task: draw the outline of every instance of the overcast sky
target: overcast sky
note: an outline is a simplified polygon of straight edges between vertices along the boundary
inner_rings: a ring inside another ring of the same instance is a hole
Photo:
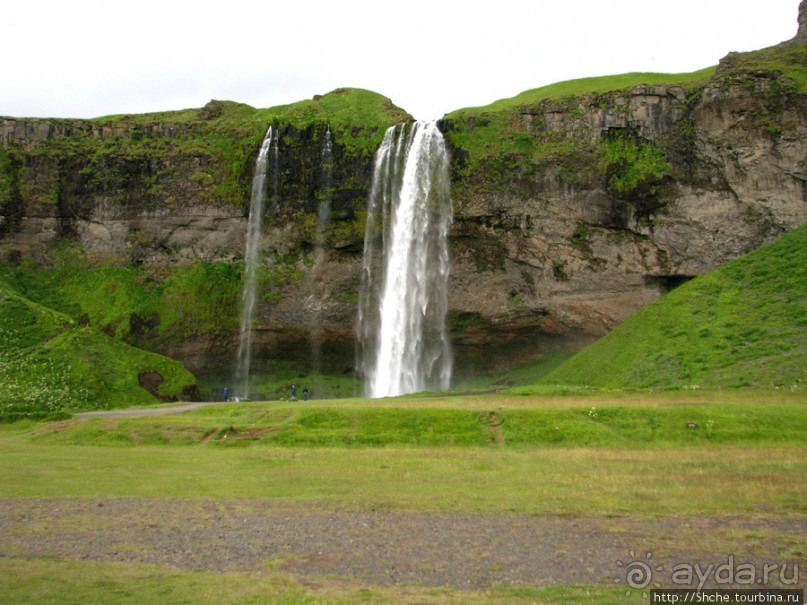
[[[482,105],[529,89],[563,80],[633,71],[688,72],[712,65],[730,51],[756,50],[795,36],[799,0],[418,0],[293,0],[139,1],[98,0],[7,0],[0,9],[0,116],[87,117],[201,107],[212,98],[239,101],[261,108],[302,100],[344,86],[370,89],[385,95],[419,119],[436,118],[461,107]]]

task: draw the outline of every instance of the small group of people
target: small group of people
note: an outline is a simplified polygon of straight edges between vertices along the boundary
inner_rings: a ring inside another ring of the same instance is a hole
[[[297,396],[297,387],[294,383],[291,388],[291,400],[296,400]],[[302,393],[303,401],[307,401],[309,397],[309,392],[307,388],[308,387],[304,387]]]
[[[228,387],[224,387],[223,392],[223,402],[229,402],[231,398],[230,392]],[[297,401],[297,387],[294,383],[291,388],[291,400]],[[303,401],[308,401],[309,395],[308,387],[304,387],[302,391],[302,395]]]

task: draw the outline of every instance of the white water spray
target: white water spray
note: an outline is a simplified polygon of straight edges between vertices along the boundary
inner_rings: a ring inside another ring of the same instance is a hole
[[[252,359],[252,344],[253,336],[252,323],[257,297],[257,273],[262,229],[265,210],[265,185],[270,166],[270,153],[271,151],[271,164],[277,164],[277,139],[270,125],[263,140],[255,165],[251,195],[251,199],[246,239],[245,268],[242,296],[242,308],[240,322],[240,336],[236,372],[236,383],[240,397],[248,398],[250,394],[249,385],[250,370]],[[275,172],[275,193],[276,191],[276,169]]]
[[[358,324],[358,366],[365,378],[365,394],[370,397],[393,396],[430,389],[449,389],[452,367],[450,343],[445,323],[449,266],[447,236],[452,217],[448,172],[449,159],[444,140],[435,122],[417,122],[410,127],[399,125],[388,130],[376,155],[373,180],[369,202]]]

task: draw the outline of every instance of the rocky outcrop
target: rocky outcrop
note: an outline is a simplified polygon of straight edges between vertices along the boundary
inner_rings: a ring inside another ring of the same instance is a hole
[[[565,137],[571,137],[585,145],[597,144],[605,136],[616,131],[628,131],[648,141],[654,141],[667,132],[686,115],[686,90],[678,86],[658,86],[640,85],[631,90],[628,94],[605,97],[598,95],[564,102],[560,101],[547,102],[538,107],[524,107],[519,110],[524,128],[529,131],[539,129],[549,132],[563,133]]]

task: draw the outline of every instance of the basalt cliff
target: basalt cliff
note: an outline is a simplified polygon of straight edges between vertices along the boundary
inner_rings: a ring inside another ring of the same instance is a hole
[[[450,234],[449,321],[459,373],[495,369],[560,348],[577,348],[599,337],[671,288],[716,268],[807,221],[807,56],[803,1],[798,36],[789,42],[753,53],[727,55],[717,68],[680,76],[637,74],[577,81],[530,91],[487,107],[454,111],[439,123],[450,148],[454,220]],[[259,358],[305,364],[309,358],[311,317],[316,317],[326,372],[351,373],[366,207],[375,150],[386,128],[411,118],[387,99],[368,91],[341,89],[309,101],[266,110],[215,100],[199,110],[81,120],[2,118],[0,122],[0,259],[6,266],[86,282],[73,299],[73,314],[130,343],[180,359],[193,372],[225,374],[235,358],[240,284],[252,169],[261,138],[270,123],[279,130],[279,163],[264,229],[261,299],[255,333]],[[333,208],[324,234],[325,256],[314,259],[318,205],[326,196]],[[333,168],[325,180],[320,158],[327,128],[333,136]],[[126,304],[115,298],[125,290]]]

